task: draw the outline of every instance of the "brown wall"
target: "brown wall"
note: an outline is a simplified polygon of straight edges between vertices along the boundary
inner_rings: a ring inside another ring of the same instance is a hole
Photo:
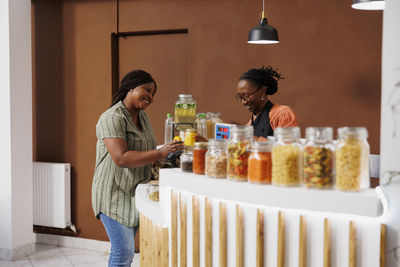
[[[221,111],[224,121],[247,122],[249,115],[246,110],[234,101],[235,84],[240,74],[252,67],[259,67],[264,64],[278,68],[287,79],[280,81],[278,93],[270,98],[273,102],[290,105],[297,113],[302,130],[309,126],[326,125],[334,127],[360,125],[368,127],[371,153],[379,153],[381,42],[382,13],[352,10],[349,0],[319,0],[267,1],[269,23],[278,29],[281,43],[277,45],[250,45],[246,43],[249,29],[257,24],[262,2],[257,0],[231,1],[192,0],[178,1],[148,1],[120,0],[120,31],[132,31],[180,28],[189,28],[189,35],[133,37],[121,40],[121,76],[133,68],[144,68],[152,74],[158,83],[159,89],[154,102],[147,110],[160,144],[163,136],[163,122],[166,112],[172,112],[178,93],[186,92],[194,95],[200,111]],[[72,221],[81,232],[81,237],[103,240],[107,238],[100,222],[93,217],[91,206],[91,184],[95,159],[95,125],[100,114],[108,108],[111,98],[111,57],[110,33],[116,31],[115,1],[90,0],[70,1],[33,0],[34,63],[35,123],[34,144],[36,148],[35,161],[70,162],[73,168],[72,179]]]

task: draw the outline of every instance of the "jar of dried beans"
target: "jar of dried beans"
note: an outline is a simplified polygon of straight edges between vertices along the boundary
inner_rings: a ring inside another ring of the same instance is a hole
[[[271,156],[272,146],[273,142],[255,142],[251,148],[251,153],[249,157],[248,166],[248,178],[249,182],[256,183],[265,183],[270,184],[272,175],[272,160]]]
[[[272,184],[280,186],[296,186],[302,183],[303,172],[302,168],[303,164],[302,157],[303,159],[303,149],[299,140],[300,138],[300,127],[291,127],[283,128],[279,127],[274,130],[274,134],[276,141],[274,144],[272,151]]]
[[[250,153],[249,149],[252,142],[254,138],[254,131],[252,126],[233,126],[231,129],[231,136],[228,142],[228,169],[227,173],[228,179],[247,181],[248,160]]]
[[[183,153],[180,157],[180,162],[181,168],[183,172],[192,172],[193,158],[193,154],[191,153]]]
[[[338,141],[336,147],[336,188],[345,191],[360,191],[358,190],[369,188],[369,164],[368,160],[370,148],[367,141],[368,133],[366,128],[362,127],[343,127],[338,129]]]
[[[206,142],[195,142],[193,148],[193,173],[201,175],[204,175],[205,173],[205,155],[207,151],[208,145],[208,143]]]
[[[205,173],[208,177],[217,178],[226,178],[227,174],[227,140],[222,140],[210,139],[208,145],[208,150],[206,154],[205,167]]]
[[[331,188],[333,185],[333,164],[334,146],[332,142],[333,132],[332,127],[308,127],[306,130],[306,143],[304,147],[304,186],[308,188],[313,188],[322,189]]]

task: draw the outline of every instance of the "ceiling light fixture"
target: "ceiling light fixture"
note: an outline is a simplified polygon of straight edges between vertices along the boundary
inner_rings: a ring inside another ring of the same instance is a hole
[[[385,6],[385,0],[353,0],[352,8],[362,10],[384,10]]]
[[[248,39],[248,43],[253,44],[274,44],[279,43],[278,34],[277,30],[273,27],[268,24],[267,17],[264,7],[265,7],[264,2],[264,0],[263,1],[263,10],[261,14],[260,24],[256,26],[250,30]]]

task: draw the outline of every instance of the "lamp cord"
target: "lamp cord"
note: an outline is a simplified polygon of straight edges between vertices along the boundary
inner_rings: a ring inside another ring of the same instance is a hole
[[[116,7],[117,11],[117,21],[116,26],[117,24],[116,28],[117,28],[116,32],[118,35],[119,31],[119,0],[116,0],[117,4],[117,9]]]

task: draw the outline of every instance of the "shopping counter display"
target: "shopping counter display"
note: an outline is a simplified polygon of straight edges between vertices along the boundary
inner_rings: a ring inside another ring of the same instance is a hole
[[[398,205],[400,196],[393,192],[400,192],[400,185],[396,184],[365,190],[361,192],[345,192],[334,190],[315,190],[298,187],[280,187],[227,180],[208,178],[203,175],[182,172],[181,169],[160,169],[160,202],[150,201],[147,195],[147,185],[139,185],[136,190],[136,206],[140,212],[141,246],[141,266],[276,266],[280,267],[301,266],[319,267],[324,266],[358,266],[369,267],[384,266],[391,256],[386,249],[386,233],[397,235],[396,229],[400,226],[398,210],[391,205]]]

